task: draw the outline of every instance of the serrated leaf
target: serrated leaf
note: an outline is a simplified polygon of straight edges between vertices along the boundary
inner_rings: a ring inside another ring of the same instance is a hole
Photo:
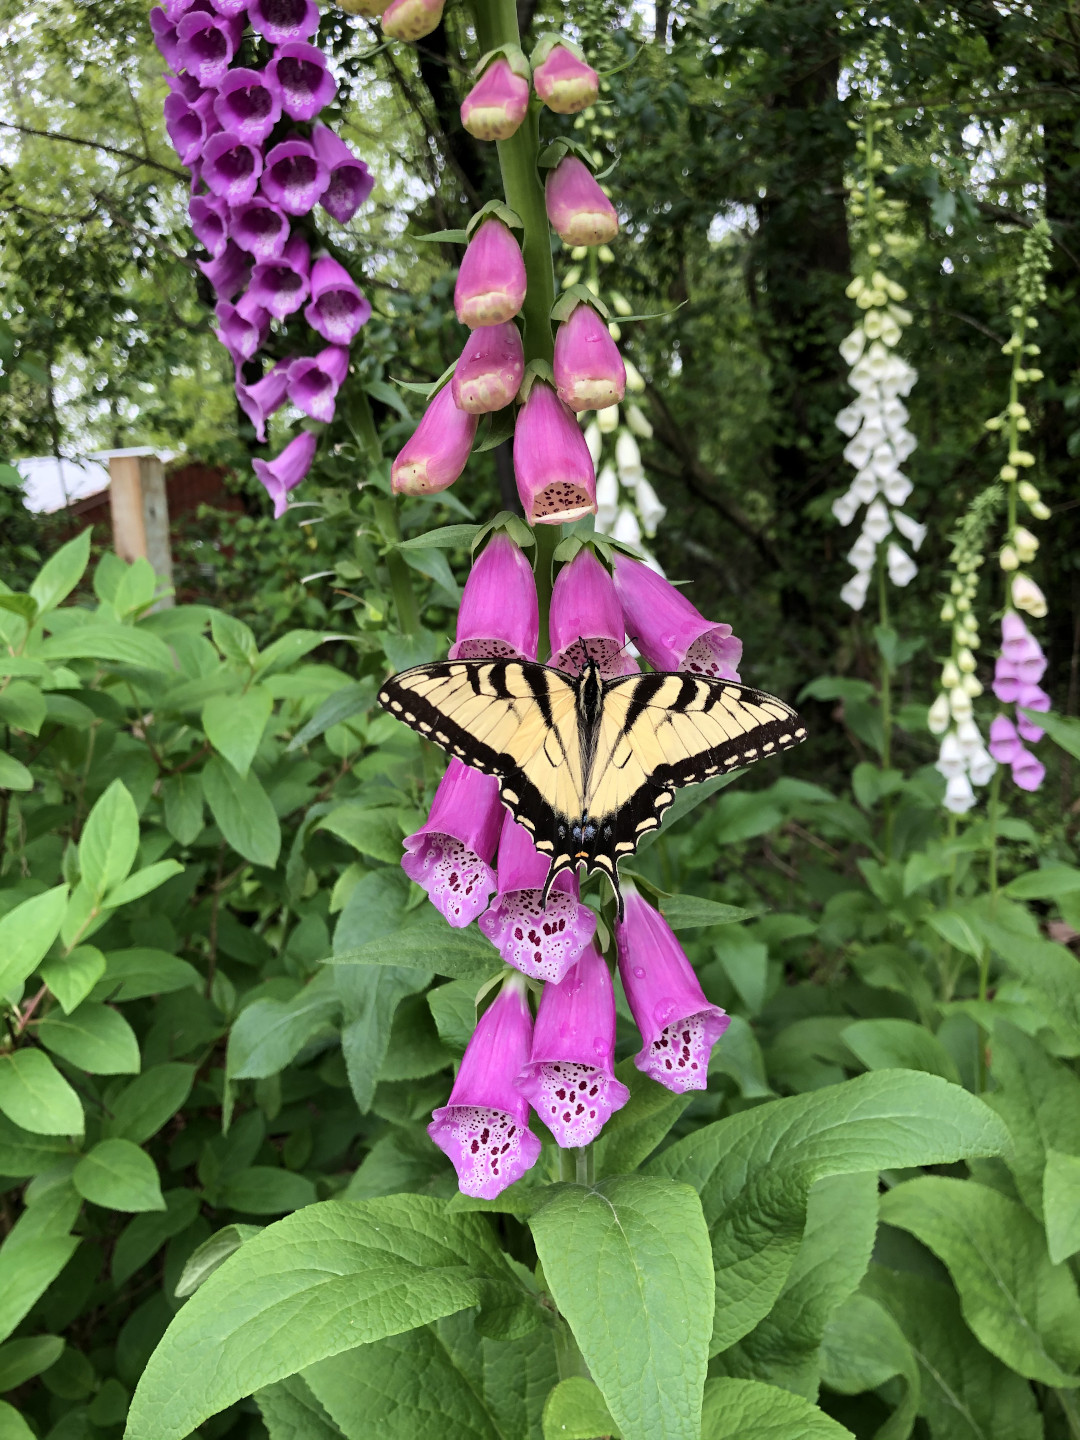
[[[39,1050],[24,1048],[0,1055],[0,1109],[20,1127],[33,1133],[57,1135],[81,1135],[84,1128],[84,1117],[82,1104],[76,1092],[58,1071],[49,1058]]]
[[[131,1141],[119,1138],[101,1140],[76,1166],[72,1174],[72,1180],[78,1192],[86,1199],[102,1207],[129,1212],[164,1211],[166,1207],[161,1191],[156,1167],[150,1157]]]
[[[259,866],[274,867],[280,852],[281,838],[280,825],[272,804],[264,788],[252,771],[242,776],[225,761],[215,756],[207,764],[202,773],[203,791],[211,812],[227,843],[244,858]]]
[[[0,917],[0,996],[18,989],[40,963],[59,933],[67,904],[67,887],[62,885],[24,901]]]
[[[208,699],[202,709],[202,722],[207,738],[213,747],[233,768],[241,778],[246,776],[273,710],[273,698],[267,689],[253,685],[246,692],[236,695],[224,695]]]

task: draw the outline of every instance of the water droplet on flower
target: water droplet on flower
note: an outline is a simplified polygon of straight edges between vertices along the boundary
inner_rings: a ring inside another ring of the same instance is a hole
[[[643,979],[646,974],[645,968],[641,966],[635,966],[633,969],[634,976],[639,979]]]

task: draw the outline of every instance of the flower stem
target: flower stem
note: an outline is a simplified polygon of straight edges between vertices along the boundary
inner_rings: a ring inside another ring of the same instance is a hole
[[[881,660],[880,710],[882,729],[881,766],[883,773],[891,769],[892,695],[892,670],[884,643],[879,645]],[[879,556],[877,567],[879,611],[879,633],[886,644],[889,624],[886,576],[886,565]],[[884,832],[883,843],[886,860],[892,859],[894,821],[892,797],[887,795],[884,802]]]
[[[534,528],[535,548],[535,577],[537,589],[539,610],[539,640],[538,659],[545,660],[549,652],[549,623],[550,607],[553,584],[552,575],[554,551],[560,539],[562,526],[540,524]]]
[[[576,1170],[576,1182],[583,1185],[592,1186],[595,1178],[595,1172],[594,1155],[592,1145],[590,1144],[575,1150]]]
[[[1002,769],[999,765],[995,772],[991,784],[988,820],[989,829],[988,880],[992,916],[996,910],[998,895],[997,849],[997,833]],[[979,957],[978,968],[978,999],[983,1002],[987,1001],[990,958],[990,946],[984,943]],[[978,1090],[980,1094],[986,1090],[987,1074],[986,1056],[989,1039],[989,1033],[980,1026],[978,1058]]]

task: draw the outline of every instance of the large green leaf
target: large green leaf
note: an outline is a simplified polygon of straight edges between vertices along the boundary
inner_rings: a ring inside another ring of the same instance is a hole
[[[17,990],[40,963],[59,932],[67,904],[67,887],[62,885],[35,896],[17,905],[0,918],[0,996]]]
[[[697,1195],[687,1186],[641,1175],[601,1181],[595,1188],[567,1185],[529,1219],[546,1281],[560,1311],[567,1320],[589,1368],[626,1440],[699,1440],[701,1419],[701,1393],[706,1371],[709,1322],[714,1302],[708,1235]]]
[[[905,1384],[904,1396],[887,1421],[875,1434],[874,1440],[908,1440],[919,1412],[921,1385],[919,1368],[911,1346],[893,1317],[870,1295],[859,1293],[852,1296],[834,1312],[825,1330],[819,1354],[821,1380],[832,1390],[840,1394],[853,1395],[877,1389],[895,1377],[901,1377]]]
[[[255,1397],[271,1440],[341,1440],[342,1433],[313,1394],[303,1377],[294,1374],[256,1393]]]
[[[273,709],[273,699],[269,691],[259,686],[253,686],[243,693],[213,697],[206,702],[202,711],[202,722],[207,738],[213,747],[233,768],[242,779],[247,774]]]
[[[47,612],[59,606],[77,584],[85,571],[89,558],[92,527],[88,527],[77,536],[65,544],[46,562],[30,586],[30,594],[36,602],[39,612]]]
[[[700,1435],[702,1440],[854,1440],[851,1432],[802,1397],[758,1381],[730,1378],[711,1379],[706,1387]]]
[[[18,1125],[31,1132],[60,1135],[81,1135],[84,1128],[83,1106],[76,1092],[57,1070],[49,1058],[39,1050],[26,1048],[0,1055],[0,1108]]]
[[[999,1192],[976,1183],[928,1175],[898,1186],[881,1199],[882,1220],[912,1233],[947,1265],[956,1286],[965,1320],[986,1348],[1023,1376],[1052,1385],[1076,1383],[1073,1374],[1080,1365],[1080,1304],[1075,1281],[1066,1267],[1051,1265],[1042,1228],[1024,1207]]]
[[[1046,1154],[1046,1161],[1043,1183],[1043,1208],[1048,1251],[1052,1263],[1059,1264],[1080,1250],[1080,1155],[1063,1153],[1050,1148]]]
[[[208,806],[227,843],[239,854],[256,865],[273,867],[277,860],[281,844],[280,824],[269,797],[257,777],[251,771],[242,776],[226,761],[214,756],[202,771],[203,790]]]
[[[171,675],[175,674],[176,664],[172,652],[162,640],[147,630],[106,622],[93,620],[88,623],[69,628],[43,642],[38,652],[46,660],[95,659]]]
[[[45,1018],[37,1028],[38,1039],[51,1050],[78,1067],[91,1073],[104,1075],[138,1073],[141,1064],[137,1038],[129,1023],[115,1010],[107,1005],[86,1001],[68,1016],[60,1016],[54,1012]]]
[[[131,794],[120,779],[113,781],[93,806],[83,828],[79,844],[79,862],[81,878],[95,899],[99,901],[128,875],[137,853],[139,842],[139,827],[138,812]]]
[[[333,963],[340,966],[359,965],[413,967],[453,978],[468,978],[482,982],[498,970],[502,963],[497,951],[475,926],[458,929],[449,927],[441,916],[428,907],[400,929],[348,949],[335,951]]]
[[[544,1440],[594,1440],[598,1436],[610,1436],[618,1440],[619,1433],[611,1418],[603,1397],[596,1385],[585,1377],[573,1376],[563,1380],[553,1388],[545,1404],[543,1415]]]
[[[442,1204],[424,1196],[399,1196],[363,1202],[330,1201],[299,1211],[253,1237],[212,1274],[176,1316],[143,1373],[129,1413],[127,1440],[182,1440],[204,1419],[240,1398],[330,1356],[402,1332],[478,1303],[482,1288],[472,1268],[490,1263],[485,1218],[471,1215],[448,1216]]]
[[[156,1168],[149,1156],[130,1140],[119,1138],[101,1140],[76,1166],[71,1178],[79,1193],[86,1199],[102,1207],[128,1212],[164,1211],[166,1207],[161,1191]]]
[[[959,1075],[954,1061],[939,1040],[926,1028],[911,1021],[891,1018],[855,1021],[841,1032],[841,1040],[869,1070],[904,1068],[939,1075],[952,1082],[959,1083]]]
[[[935,1076],[906,1071],[878,1071],[850,1081],[740,1113],[702,1129],[669,1147],[650,1163],[650,1171],[687,1183],[699,1192],[712,1239],[717,1288],[712,1352],[722,1351],[745,1335],[768,1313],[784,1285],[802,1240],[809,1187],[824,1176],[942,1163],[1003,1152],[1009,1139],[998,1117],[977,1098]]]
[[[371,1107],[378,1078],[389,1048],[392,1024],[399,1004],[406,997],[424,990],[432,979],[431,971],[392,966],[350,967],[336,970],[337,989],[344,1007],[341,1047],[354,1097],[360,1110],[365,1113]]]
[[[14,1232],[0,1248],[0,1340],[6,1339],[69,1261],[80,1243],[78,1238],[70,1236],[47,1236],[29,1239],[13,1245]]]
[[[227,1055],[227,1073],[231,1079],[251,1078],[260,1079],[277,1074],[291,1062],[308,1040],[335,1017],[341,1008],[341,1000],[332,987],[333,974],[320,975],[288,1002],[267,998],[255,1000],[241,1012],[230,1032]]]
[[[1038,1042],[1013,1025],[1000,1020],[995,1023],[992,1053],[992,1071],[996,1087],[987,1100],[1006,1122],[1013,1144],[1005,1159],[1012,1172],[1022,1199],[1035,1216],[1042,1217],[1044,1173],[1049,1149],[1080,1156],[1080,1078],[1065,1064],[1053,1056]]]
[[[195,1066],[174,1061],[151,1067],[130,1083],[111,1103],[103,1128],[106,1138],[122,1138],[139,1145],[150,1139],[183,1105],[191,1090],[195,1075]]]

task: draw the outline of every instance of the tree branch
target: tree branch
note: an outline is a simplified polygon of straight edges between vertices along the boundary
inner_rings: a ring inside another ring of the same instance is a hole
[[[31,136],[64,142],[108,153],[134,162],[138,165],[156,169],[178,180],[187,182],[189,177],[185,171],[179,170],[149,157],[101,142],[84,139],[57,132],[45,131],[11,121],[0,120],[0,126]]]

